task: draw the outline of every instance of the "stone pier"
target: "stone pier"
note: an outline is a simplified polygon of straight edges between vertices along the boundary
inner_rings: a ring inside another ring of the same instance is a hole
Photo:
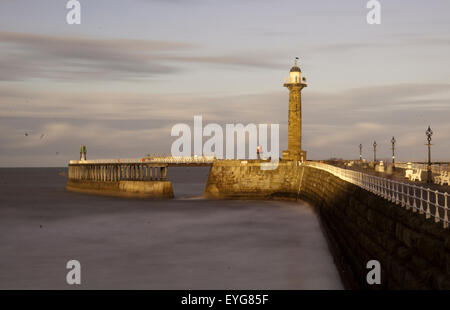
[[[260,161],[219,160],[214,162],[210,172],[204,195],[212,199],[287,199],[302,200],[313,205],[319,214],[338,268],[347,288],[359,289],[450,289],[450,230],[442,228],[442,224],[427,219],[425,215],[418,212],[412,212],[399,205],[362,188],[341,179],[326,171],[292,161],[281,161],[276,170],[262,170]],[[365,280],[368,272],[366,263],[372,259],[380,262],[382,280],[380,285],[371,285]]]
[[[128,163],[124,163],[116,162],[106,163],[90,161],[71,161],[68,168],[68,182],[66,188],[72,191],[106,195],[139,197],[150,198],[173,198],[173,191],[171,182],[167,180],[167,176],[168,164],[163,164],[138,162]]]

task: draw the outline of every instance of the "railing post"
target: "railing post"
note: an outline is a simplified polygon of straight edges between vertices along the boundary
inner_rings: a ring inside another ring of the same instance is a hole
[[[416,187],[418,187],[414,185],[413,188],[413,212],[416,213],[417,211],[416,195]]]
[[[444,225],[443,223],[444,228],[448,228],[448,206],[447,202],[449,201],[447,199],[448,195],[446,191],[444,194]]]
[[[435,221],[436,223],[440,221],[439,204],[438,190],[436,190],[435,193]]]
[[[427,205],[426,214],[426,218],[429,219],[431,215],[430,212],[430,190],[431,189],[427,188]]]
[[[419,214],[423,214],[424,213],[423,202],[423,188],[421,185],[420,190],[420,203]]]
[[[399,194],[399,186],[398,182],[394,182],[396,183],[396,198],[395,203],[398,204],[400,203]]]
[[[391,198],[391,202],[394,203],[395,203],[395,184],[391,179],[390,184]]]
[[[401,206],[404,207],[405,205],[405,198],[404,200],[405,196],[404,189],[404,185],[402,182],[401,187],[401,191],[402,189],[401,195],[402,199],[401,202]]]
[[[406,210],[409,210],[410,208],[410,187],[411,186],[407,185],[406,203]]]

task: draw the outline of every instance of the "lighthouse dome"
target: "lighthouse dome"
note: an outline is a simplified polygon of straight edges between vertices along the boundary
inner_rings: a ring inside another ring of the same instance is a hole
[[[290,70],[290,72],[301,72],[301,69],[296,65],[294,65]]]

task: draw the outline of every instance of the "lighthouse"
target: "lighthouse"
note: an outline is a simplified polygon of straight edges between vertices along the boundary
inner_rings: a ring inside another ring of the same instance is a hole
[[[304,87],[307,87],[306,78],[302,76],[301,70],[297,63],[298,58],[296,58],[293,66],[290,71],[289,76],[285,81],[284,85],[289,91],[289,100],[288,123],[288,149],[283,152],[283,160],[304,161],[306,160],[306,151],[302,150],[301,140],[302,136],[301,133],[302,131],[301,92]]]

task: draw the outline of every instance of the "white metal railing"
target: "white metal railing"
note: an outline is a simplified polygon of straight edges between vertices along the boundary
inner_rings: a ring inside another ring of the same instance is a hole
[[[448,192],[444,193],[420,186],[399,182],[389,179],[379,177],[352,170],[337,167],[323,163],[317,162],[306,162],[304,165],[326,171],[341,179],[358,186],[404,208],[413,212],[418,212],[425,215],[427,219],[434,218],[435,223],[442,222],[444,228],[448,228]]]
[[[187,164],[192,163],[194,164],[211,163],[215,160],[215,156],[201,156],[179,157],[175,157],[169,156],[171,157],[149,157],[145,158],[147,163],[148,162],[169,163],[174,163]]]
[[[122,163],[126,164],[141,163],[143,162],[143,159],[118,158],[116,159],[105,159],[85,160],[70,160],[69,164],[73,165],[74,164],[105,164]]]
[[[107,159],[85,160],[70,160],[70,165],[79,164],[83,165],[88,164],[103,164],[122,163],[126,164],[141,163],[151,163],[184,164],[208,164],[213,163],[215,156],[200,156],[178,157],[166,156],[156,157],[150,156],[152,157],[145,157],[138,159],[134,158],[134,159],[119,158],[115,159]]]

